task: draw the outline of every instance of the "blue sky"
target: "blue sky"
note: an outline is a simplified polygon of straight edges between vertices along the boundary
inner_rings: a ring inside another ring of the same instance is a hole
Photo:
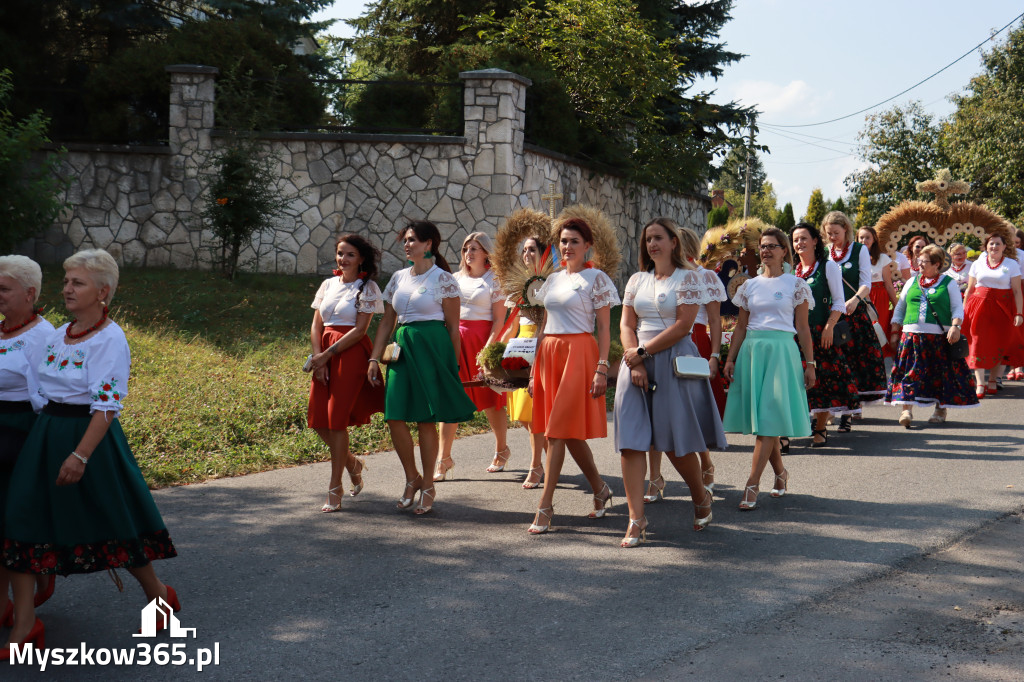
[[[819,186],[831,200],[845,194],[843,179],[862,164],[856,156],[856,135],[863,127],[866,115],[917,99],[935,116],[946,116],[952,109],[948,96],[963,91],[972,76],[980,71],[980,55],[977,51],[909,93],[877,109],[827,125],[796,128],[776,127],[814,123],[840,117],[885,100],[946,66],[1024,12],[1024,4],[1010,0],[973,0],[969,3],[937,0],[928,3],[908,0],[837,2],[830,0],[737,0],[721,36],[730,49],[748,55],[727,69],[722,79],[702,85],[717,90],[717,101],[737,100],[761,110],[759,141],[772,149],[762,160],[779,197],[779,206],[791,201],[798,217],[805,211],[811,189]],[[360,15],[365,4],[360,0],[338,0],[323,16],[346,18]],[[343,35],[351,32],[341,21],[331,32]]]

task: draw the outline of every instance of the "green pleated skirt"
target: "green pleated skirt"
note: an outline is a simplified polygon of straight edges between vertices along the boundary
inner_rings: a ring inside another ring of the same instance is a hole
[[[804,385],[803,370],[799,349],[791,332],[754,330],[747,332],[736,358],[733,382],[729,386],[723,425],[725,432],[770,436],[806,437],[811,435],[807,397]]]
[[[385,419],[417,423],[432,422],[452,423],[470,421],[477,409],[464,390],[459,376],[457,362],[449,333],[442,321],[425,321],[404,324],[398,327],[394,338],[402,350],[398,361],[387,365]]]
[[[3,561],[8,570],[24,573],[65,575],[144,566],[152,560],[175,557],[176,552],[159,512],[117,419],[113,420],[105,436],[91,456],[83,477],[75,484],[57,487],[55,483],[61,466],[80,441],[90,422],[90,417],[53,416],[44,412],[36,420],[12,473],[7,502],[4,534]]]
[[[5,437],[3,432],[16,431],[26,434],[30,431],[37,417],[34,411],[29,410],[25,412],[0,412],[0,437]],[[14,464],[8,464],[0,463],[0,536],[2,536],[8,492]]]

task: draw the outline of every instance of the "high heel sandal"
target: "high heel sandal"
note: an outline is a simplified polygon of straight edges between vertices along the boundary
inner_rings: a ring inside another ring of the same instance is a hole
[[[547,518],[548,523],[542,526],[533,522],[528,529],[528,533],[537,535],[553,531],[552,525],[553,513],[553,505],[552,507],[542,508],[538,508],[536,516],[543,516]]]
[[[450,474],[453,479],[454,477],[453,471],[455,464],[451,457],[439,459],[435,466],[435,471],[433,477],[433,482],[441,482],[447,480]],[[445,464],[446,461],[450,464]]]
[[[543,466],[537,467],[530,468],[528,473],[522,485],[522,489],[534,489],[540,486],[544,475],[544,469]],[[537,478],[536,482],[531,481],[531,478],[536,474]]]
[[[640,520],[630,519],[627,528],[626,536],[620,544],[620,548],[630,548],[635,547],[639,544],[647,541],[647,526],[645,515]],[[634,525],[640,530],[638,536],[630,536],[629,532]],[[641,521],[645,522],[643,526],[639,525]]]
[[[368,470],[365,457],[355,457],[356,460],[359,465],[358,473],[354,475],[358,476],[359,480],[357,485],[354,480],[352,482],[353,488],[349,495],[353,497],[357,496],[362,490],[364,486],[363,474]],[[350,479],[353,478],[353,474],[350,474]]]
[[[811,446],[812,448],[823,447],[827,446],[828,442],[828,434],[827,429],[812,429],[812,441]],[[813,438],[814,435],[818,435],[822,436],[823,440],[821,441],[814,441]]]
[[[658,501],[659,497],[664,499],[664,491],[666,484],[662,475],[660,475],[655,479],[651,479],[649,483],[648,493],[643,496],[643,502],[646,504],[652,504]],[[661,485],[659,487],[656,483],[657,481],[661,481]],[[652,495],[652,490],[654,491]]]
[[[411,481],[407,481],[403,496],[398,502],[396,508],[402,510],[410,508],[414,504],[416,494],[422,487],[422,477],[419,476]],[[407,497],[405,497],[405,493],[411,491],[411,494]]]
[[[739,510],[746,511],[754,510],[757,505],[757,496],[759,492],[759,486],[757,485],[745,487],[744,496],[739,505]],[[746,498],[749,492],[753,494],[753,500],[748,502]]]
[[[789,454],[790,450],[791,443],[789,437],[780,437],[779,441],[780,443],[780,454]]]
[[[45,627],[42,621],[37,617],[27,636],[17,644],[22,648],[29,643],[33,643],[35,649],[45,649]],[[10,646],[0,649],[0,661],[5,661],[10,660],[11,655]]]
[[[487,467],[486,471],[489,473],[496,473],[504,471],[506,465],[511,455],[510,447],[506,446],[503,450],[495,452],[491,465]],[[504,457],[501,457],[502,453],[504,453]]]
[[[789,474],[787,469],[783,469],[783,473],[775,476],[775,485],[770,492],[770,496],[774,498],[780,498],[785,496],[787,490]],[[778,485],[781,480],[782,486]]]
[[[431,512],[435,497],[436,489],[432,486],[429,488],[422,488],[420,491],[420,502],[414,511],[415,515],[424,515]],[[430,503],[429,505],[424,505],[424,501],[429,495]]]
[[[705,529],[710,523],[712,519],[712,514],[711,510],[713,499],[712,493],[707,493],[703,504],[695,505],[695,510],[708,509],[709,513],[704,517],[697,517],[696,512],[695,511],[694,519],[693,530],[699,532]]]
[[[341,507],[342,493],[335,492],[342,490],[342,486],[340,485],[329,489],[327,502],[322,507],[320,511],[323,513],[338,512]],[[330,504],[331,497],[332,495],[339,498],[338,504],[333,505]]]
[[[996,381],[989,381],[986,388],[986,395],[994,395],[999,391],[999,387]]]
[[[841,415],[840,424],[837,430],[838,432],[847,433],[851,432],[852,428],[852,417],[848,414]]]
[[[713,464],[707,468],[702,470],[702,482],[704,487],[708,492],[710,494],[714,495],[714,475],[715,469]]]
[[[588,518],[593,519],[598,519],[602,518],[606,515],[607,511],[613,504],[613,495],[607,483],[604,483],[601,492],[607,491],[607,497],[602,497],[596,494],[593,497],[595,505],[601,505],[588,514]]]

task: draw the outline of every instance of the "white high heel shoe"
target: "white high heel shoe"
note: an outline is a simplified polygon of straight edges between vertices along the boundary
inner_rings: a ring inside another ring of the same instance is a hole
[[[542,526],[533,522],[528,529],[529,534],[543,534],[553,530],[551,523],[553,518],[553,506],[551,507],[537,509],[537,516],[543,516],[547,518],[548,523]]]
[[[623,548],[630,548],[635,547],[642,542],[646,542],[647,538],[647,529],[646,516],[639,520],[630,519],[627,529],[627,535],[619,545]],[[629,536],[628,533],[634,525],[640,530],[638,536]],[[645,522],[643,526],[640,525],[640,520]]]
[[[342,490],[342,486],[340,485],[333,488],[329,489],[327,501],[322,507],[320,511],[323,513],[330,513],[339,511],[341,507],[342,494],[338,492]],[[334,505],[330,504],[331,497],[332,495],[338,498],[338,503]]]

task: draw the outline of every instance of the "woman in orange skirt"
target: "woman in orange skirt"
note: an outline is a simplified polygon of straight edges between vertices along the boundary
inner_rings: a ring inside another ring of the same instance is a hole
[[[547,278],[536,297],[546,308],[538,350],[529,385],[534,404],[531,432],[545,434],[548,442],[545,482],[539,508],[529,533],[542,534],[550,530],[553,513],[553,498],[567,448],[592,487],[595,507],[588,518],[602,518],[612,503],[612,492],[598,472],[587,439],[607,437],[607,413],[604,396],[607,388],[608,358],[610,343],[610,308],[621,303],[613,282],[604,272],[588,266],[585,255],[594,242],[591,227],[579,217],[556,222],[557,245],[564,267]],[[597,322],[597,339],[592,335]]]
[[[891,267],[892,259],[886,254],[881,252],[878,242],[877,233],[873,227],[867,226],[859,228],[857,235],[858,242],[867,247],[871,258],[872,280],[869,297],[877,312],[879,324],[886,333],[886,338],[890,338],[890,325],[892,313],[890,307],[895,305],[899,298],[893,284]],[[889,343],[882,347],[884,357],[894,357],[894,350]]]
[[[367,382],[367,367],[372,345],[366,334],[373,314],[383,312],[383,297],[373,278],[377,275],[379,252],[363,238],[354,234],[345,234],[337,240],[334,276],[321,284],[312,304],[315,310],[311,330],[312,356],[310,366],[313,373],[308,408],[308,424],[327,444],[331,452],[331,473],[327,500],[321,512],[335,512],[340,509],[342,498],[342,472],[347,468],[353,487],[350,495],[355,496],[362,490],[365,459],[355,457],[349,450],[348,426],[368,424],[373,414],[384,410],[384,388]]]

